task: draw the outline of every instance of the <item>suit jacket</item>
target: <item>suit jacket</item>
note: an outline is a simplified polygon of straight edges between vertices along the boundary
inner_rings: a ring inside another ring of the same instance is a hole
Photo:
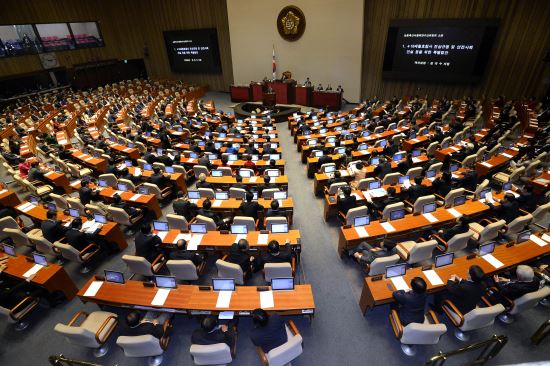
[[[517,201],[512,202],[501,202],[500,206],[496,207],[492,203],[487,203],[490,207],[494,209],[495,214],[500,218],[505,220],[508,224],[509,223],[519,216],[520,216],[519,205]]]
[[[69,244],[79,251],[81,251],[89,245],[90,243],[88,236],[84,233],[78,230],[72,228],[67,231],[65,235],[67,239],[68,244]]]
[[[152,263],[155,259],[158,254],[159,250],[158,249],[162,243],[162,240],[158,236],[150,234],[144,234],[140,232],[136,235],[135,242],[135,256],[140,256],[145,258]]]
[[[88,187],[82,187],[79,191],[79,198],[82,204],[85,205],[90,203],[93,191]]]
[[[255,219],[259,218],[258,217],[258,211],[263,210],[263,206],[254,201],[250,201],[252,202],[244,202],[240,204],[239,210],[242,212],[243,216],[253,217]]]
[[[404,326],[410,323],[424,323],[424,310],[426,302],[427,297],[426,293],[421,294],[413,292],[406,292],[402,290],[393,292],[393,296],[399,305],[398,311],[401,322]]]
[[[374,169],[374,173],[379,179],[383,179],[384,178],[386,174],[388,174],[392,172],[391,163],[387,162],[386,163],[380,164]]]
[[[52,220],[48,219],[41,222],[41,228],[44,238],[48,240],[49,242],[53,243],[58,240],[62,238],[67,230],[62,224],[60,220]]]
[[[242,268],[243,272],[249,272],[251,269],[250,256],[247,252],[243,252],[239,250],[238,246],[235,242],[230,248],[229,256],[227,261],[231,263],[238,264]]]
[[[262,261],[264,264],[267,263],[291,263],[292,259],[292,253],[290,244],[286,243],[288,244],[285,244],[284,248],[280,248],[279,255],[274,255],[268,252],[262,254]]]
[[[266,213],[265,217],[281,217],[286,216],[285,212],[284,212],[279,209],[273,209],[269,208]]]
[[[528,282],[516,281],[512,281],[505,283],[497,283],[497,287],[498,287],[502,295],[506,297],[511,300],[515,300],[528,293],[538,291],[540,283],[536,278],[534,281]]]
[[[231,331],[224,332],[220,329],[216,329],[209,333],[200,328],[193,331],[191,339],[192,344],[204,345],[208,345],[220,343],[226,343],[232,350],[235,342],[235,334]]]
[[[288,341],[284,322],[278,314],[274,314],[269,316],[268,322],[265,326],[252,329],[250,337],[253,344],[262,348],[265,353],[267,353],[271,350],[280,346]]]
[[[151,184],[152,183],[156,185],[161,189],[165,187],[167,185],[168,181],[168,179],[162,174],[155,174],[150,177]]]
[[[198,253],[185,250],[176,249],[169,252],[168,256],[170,260],[191,260],[196,266],[200,265],[203,261],[203,257]]]
[[[428,188],[422,185],[411,185],[407,192],[409,200],[412,204],[420,197],[427,195],[429,191]]]
[[[337,197],[337,206],[338,210],[345,214],[352,208],[356,207],[357,205],[355,196],[351,195],[348,197],[340,198],[339,194]]]
[[[447,284],[448,299],[452,301],[460,311],[464,315],[475,308],[477,304],[486,291],[486,285],[482,282],[476,283],[472,281],[465,280],[457,281],[453,281],[449,280]]]
[[[178,200],[174,201],[173,206],[174,213],[178,215],[183,216],[189,221],[196,215],[197,207],[197,205],[188,201],[182,200]]]

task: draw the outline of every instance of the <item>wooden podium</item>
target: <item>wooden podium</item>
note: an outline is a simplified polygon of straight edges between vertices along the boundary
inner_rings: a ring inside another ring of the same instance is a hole
[[[245,102],[249,101],[250,95],[250,88],[249,86],[245,86],[231,85],[230,88],[231,101],[234,102]]]
[[[313,88],[312,86],[308,86],[298,85],[296,86],[295,87],[295,104],[306,106],[311,106],[311,103]]]
[[[342,97],[342,93],[334,91],[312,91],[312,103],[313,107],[320,108],[327,108],[331,110],[339,110],[341,107]]]
[[[262,98],[262,102],[264,106],[266,106],[270,107],[275,106],[276,102],[277,93],[273,92],[264,92]]]
[[[282,81],[280,80],[276,80],[268,83],[268,85],[272,88],[276,95],[276,104],[294,104],[295,100],[295,94],[294,96],[296,81],[294,80],[286,80]]]
[[[263,94],[266,89],[266,85],[264,83],[258,82],[252,82],[250,85],[250,101],[256,102],[257,101],[263,101]]]

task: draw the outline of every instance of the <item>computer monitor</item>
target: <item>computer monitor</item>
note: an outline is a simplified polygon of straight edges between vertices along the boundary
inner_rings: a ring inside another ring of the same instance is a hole
[[[259,192],[255,191],[253,193],[253,200],[258,200],[258,193]]]
[[[198,146],[205,146],[205,141],[198,141]]]
[[[436,175],[436,170],[432,169],[431,169],[427,171],[426,172],[426,178],[434,178]]]
[[[488,242],[490,243],[483,244],[479,246],[479,252],[480,256],[482,256],[488,254],[493,253],[495,248],[495,242]]]
[[[521,243],[529,240],[532,233],[531,230],[525,230],[519,233],[518,234],[516,241],[516,243]]]
[[[95,213],[94,216],[94,221],[98,223],[104,224],[107,223],[107,219],[105,215]]]
[[[332,165],[328,165],[324,167],[324,173],[332,173],[336,170],[336,166],[331,164]]]
[[[190,153],[189,154],[189,158],[195,159],[198,158],[198,154],[196,152],[192,152]]]
[[[273,193],[273,199],[280,200],[288,199],[287,198],[287,192],[285,191],[277,191]]]
[[[457,164],[451,164],[449,169],[451,173],[457,171],[459,169],[459,165]]]
[[[400,210],[395,210],[390,212],[390,220],[396,220],[404,218],[405,214],[405,211],[402,209],[398,209]]]
[[[152,169],[152,165],[150,164],[144,164],[143,169],[149,171],[153,170]]]
[[[273,224],[271,227],[271,232],[275,234],[276,233],[288,233],[288,225],[287,223],[283,223],[281,224]]]
[[[225,200],[229,199],[229,193],[227,192],[215,192],[215,199],[218,200]]]
[[[154,230],[161,231],[169,231],[169,227],[168,222],[162,221],[158,221],[154,220],[153,223]]]
[[[323,156],[323,151],[322,151],[318,150],[320,151],[315,151],[314,154],[315,157],[319,157]]]
[[[98,181],[98,185],[101,187],[108,187],[108,185],[105,179],[99,179]]]
[[[490,192],[491,192],[491,188],[486,188],[482,189],[479,193],[479,199],[484,199],[486,195]]]
[[[280,175],[280,174],[279,170],[273,169],[269,169],[267,172],[269,177],[279,177]]]
[[[354,218],[354,221],[353,226],[364,226],[369,225],[370,221],[370,217],[368,215],[364,215],[362,216],[358,216]]]
[[[212,170],[211,172],[211,176],[214,177],[221,177],[223,176],[223,172],[220,170]]]
[[[167,166],[166,168],[165,166],[165,172],[169,174],[173,174],[175,171],[173,167],[171,167]]]
[[[220,142],[215,142],[214,145],[215,149],[220,149],[222,147],[222,143]]]
[[[422,150],[416,149],[414,150],[413,150],[411,154],[412,154],[412,157],[416,157],[420,156],[422,152],[420,151]]]
[[[511,182],[507,182],[502,185],[502,190],[505,191],[510,191],[512,188],[512,184]]]
[[[74,218],[80,217],[80,214],[78,209],[70,208],[69,209],[69,215]]]
[[[224,138],[228,135],[226,133],[222,132],[221,131],[218,135],[219,138]]]
[[[393,161],[397,162],[403,159],[403,155],[402,153],[398,153],[393,155]]]
[[[207,229],[206,224],[200,224],[196,223],[194,224],[190,224],[190,230],[192,233],[203,234],[207,233]]]
[[[382,140],[380,140],[378,144],[379,146],[384,147],[387,145],[388,141],[384,139]]]
[[[148,195],[149,193],[149,188],[145,186],[142,186],[138,187],[138,193],[144,195]]]
[[[461,196],[455,197],[453,201],[453,206],[459,206],[465,204],[466,200],[466,196],[462,195]]]
[[[395,277],[404,276],[406,273],[406,263],[401,263],[403,264],[399,264],[388,266],[385,268],[385,272],[386,278],[391,278]]]
[[[373,165],[378,165],[380,160],[378,157],[374,157],[370,159],[370,164]]]
[[[274,291],[285,291],[294,290],[294,278],[292,277],[273,277],[271,280],[271,289]]]
[[[252,161],[253,161],[255,162],[259,160],[259,155],[257,154],[252,154]]]
[[[362,136],[363,137],[368,137],[370,135],[370,131],[363,131]]]
[[[125,183],[118,183],[117,186],[117,190],[125,192],[128,191],[128,185]]]
[[[448,148],[449,147],[449,143],[447,142],[445,142],[441,144],[441,148],[444,149]]]
[[[410,181],[410,177],[407,175],[403,175],[405,176],[400,176],[399,179],[399,184],[403,184],[407,181]]]
[[[90,151],[86,148],[83,148],[82,151],[83,154],[88,154],[89,152]]]
[[[411,131],[409,135],[409,139],[415,139],[416,137],[416,131],[412,130],[414,131]]]
[[[149,137],[151,136],[151,132],[150,131],[146,131],[145,134],[148,138]]]
[[[125,282],[124,276],[122,272],[109,270],[104,270],[105,277],[105,281],[108,282],[120,284],[124,284]]]
[[[55,203],[51,202],[47,202],[46,205],[47,209],[52,211],[56,211],[57,207],[56,207]]]
[[[271,160],[275,160],[276,161],[281,159],[281,155],[279,154],[270,154],[270,158]]]
[[[423,205],[422,212],[423,214],[427,214],[436,211],[437,205],[435,202],[433,202]]]
[[[362,143],[358,146],[357,150],[361,151],[363,150],[367,150],[368,148],[368,144],[364,143]]]
[[[231,278],[213,278],[212,281],[213,290],[216,291],[235,291],[235,280]]]
[[[124,163],[126,167],[132,167],[133,164],[132,161],[128,160],[125,160]]]
[[[377,180],[373,180],[375,181],[370,181],[368,185],[369,190],[379,189],[381,186],[381,182]]]
[[[350,123],[349,128],[349,129],[353,129],[357,128],[358,125],[357,122],[353,122],[355,123]],[[342,123],[344,120],[345,122],[345,118],[341,118]]]
[[[208,154],[208,157],[209,161],[213,161],[217,159],[217,155],[215,154]]]
[[[176,277],[172,276],[162,276],[156,275],[155,277],[154,275],[155,284],[157,288],[172,289],[173,289],[177,288],[177,284]]]
[[[231,233],[234,234],[247,234],[248,232],[247,226],[246,225],[232,224],[231,227]]]
[[[251,176],[252,175],[250,170],[245,170],[241,169],[240,171],[239,169],[239,175],[243,178],[250,178]]]
[[[162,148],[157,148],[156,151],[157,151],[157,155],[163,155],[164,152]]]
[[[236,154],[231,154],[229,155],[228,156],[228,161],[237,161],[238,159],[238,155]]]
[[[443,255],[437,255],[435,258],[435,267],[437,268],[448,265],[452,264],[454,260],[454,253],[450,252],[452,253],[441,254]]]
[[[200,192],[198,191],[188,191],[188,198],[191,199],[200,199]]]
[[[39,265],[46,266],[48,265],[48,262],[46,256],[40,253],[34,252],[32,254],[34,263]]]
[[[12,245],[7,244],[3,244],[3,249],[4,253],[10,256],[16,257],[15,247]]]

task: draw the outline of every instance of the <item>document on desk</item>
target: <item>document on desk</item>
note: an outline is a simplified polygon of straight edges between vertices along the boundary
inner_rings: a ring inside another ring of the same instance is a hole
[[[223,200],[216,200],[212,203],[212,207],[221,207],[222,201]]]
[[[189,203],[190,202],[194,204],[197,204],[199,200],[200,199],[189,199]]]
[[[376,188],[378,189],[369,190],[371,196],[375,198],[380,197],[386,196],[387,195],[387,191],[383,188]]]
[[[5,193],[8,192],[8,189],[3,189],[0,191],[0,195]]]
[[[550,235],[546,234],[543,234],[541,238],[545,241],[550,243]]]
[[[432,286],[441,285],[445,284],[444,283],[437,273],[433,270],[425,270],[427,271],[423,271],[423,273],[427,279],[428,279]]]
[[[130,200],[132,201],[136,201],[143,195],[139,194],[134,194],[131,198],[130,196]]]
[[[142,170],[141,172],[141,168],[137,167],[134,170],[134,174],[132,174],[136,177],[141,176]]]
[[[369,236],[364,226],[356,226],[355,229],[356,232],[359,237],[364,238]]]
[[[402,184],[404,188],[408,189],[409,187],[410,189],[411,185],[410,180],[406,179],[408,180],[404,180],[403,184]]]
[[[216,306],[216,308],[229,308],[230,304],[230,302],[233,291],[219,291]]]
[[[91,157],[85,158],[84,161],[88,161],[86,162],[93,160],[94,158],[92,155]]]
[[[174,245],[178,240],[184,239],[183,240],[187,241],[186,242],[190,240],[192,236],[192,234],[181,234],[181,233],[177,235],[173,241]]]
[[[456,152],[460,150],[460,149],[454,146],[451,146],[450,149]]]
[[[20,211],[25,212],[27,212],[34,208],[36,206],[29,202],[26,203],[17,207]]]
[[[521,195],[511,190],[507,190],[507,191],[504,192],[512,195],[516,198],[517,198]]]
[[[402,276],[397,276],[399,277],[393,277],[389,279],[392,281],[393,285],[396,290],[405,290],[405,291],[410,289],[409,287]]]
[[[88,288],[84,294],[85,297],[92,297],[96,295],[101,287],[103,285],[104,281],[93,281]]]
[[[539,237],[536,236],[532,234],[529,239],[535,243],[536,244],[542,247],[547,245],[548,243]]]
[[[384,222],[380,224],[384,229],[387,232],[393,232],[397,230],[391,225],[392,224],[388,222]]]
[[[514,157],[513,156],[509,154],[505,153],[501,153],[501,155],[505,157],[510,159]]]
[[[481,257],[494,267],[497,268],[504,266],[505,265],[491,254],[486,254],[482,256]]]
[[[247,234],[237,234],[236,237],[235,241],[236,243],[240,240],[242,239],[247,240]]]
[[[151,303],[151,305],[158,306],[163,306],[170,292],[170,289],[158,289],[156,294]]]
[[[449,208],[448,210],[447,208],[447,212],[454,216],[456,218],[458,218],[464,215],[462,214],[454,208]]]
[[[203,234],[193,234],[191,239],[189,241],[187,247],[188,250],[197,250],[197,249],[201,242],[203,237]]]
[[[267,234],[260,234],[258,235],[257,244],[261,244],[263,245],[267,244],[269,235]]]
[[[260,308],[264,309],[273,308],[274,304],[273,291],[261,291],[260,293],[259,291],[260,297]]]
[[[257,177],[250,177],[249,180],[250,183],[255,183],[257,179]]]
[[[128,148],[124,148],[123,151],[124,152],[128,152],[132,150],[132,148],[126,147]]]
[[[423,214],[423,215],[430,223],[434,223],[439,221],[434,215],[430,213],[425,213],[427,214]]]
[[[90,234],[92,234],[96,232],[96,230],[100,228],[102,224],[100,223],[96,223],[96,222],[92,220],[94,222],[86,229],[84,229],[84,232]]]
[[[43,266],[39,264],[35,264],[35,265],[28,270],[28,271],[23,274],[23,277],[28,278],[34,275],[35,274],[44,267],[45,266]]]
[[[491,168],[494,166],[491,164],[486,162],[482,162],[481,164],[489,168]]]
[[[57,172],[51,171],[47,172],[49,173],[44,174],[45,177],[49,177]]]

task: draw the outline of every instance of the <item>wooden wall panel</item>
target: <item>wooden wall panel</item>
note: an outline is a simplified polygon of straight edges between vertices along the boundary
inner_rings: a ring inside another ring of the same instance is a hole
[[[509,98],[519,98],[534,95],[541,97],[548,87],[546,77],[550,72],[550,64],[541,62],[550,46],[550,8],[548,0],[411,0],[365,0],[365,15],[362,78],[362,97],[382,96],[387,98],[393,95],[427,95],[431,98],[446,95],[450,97],[460,97],[464,95],[471,95],[475,97],[504,95]],[[499,32],[482,81],[476,85],[452,85],[446,84],[382,80],[382,69],[388,25],[391,19],[413,19],[416,18],[500,18]]]
[[[161,1],[151,0],[1,0],[0,4],[1,24],[78,21],[93,20],[99,21],[106,46],[101,48],[56,52],[58,59],[63,66],[70,67],[75,64],[114,58],[119,59],[144,58],[150,77],[178,79],[209,85],[212,90],[227,90],[233,79],[232,72],[226,0],[165,0]],[[192,28],[217,28],[223,74],[210,75],[198,74],[173,74],[170,69],[164,43],[163,30],[191,29]],[[40,61],[37,55],[0,59],[0,76],[29,72],[41,69]],[[148,57],[144,57],[145,46],[148,50]]]

